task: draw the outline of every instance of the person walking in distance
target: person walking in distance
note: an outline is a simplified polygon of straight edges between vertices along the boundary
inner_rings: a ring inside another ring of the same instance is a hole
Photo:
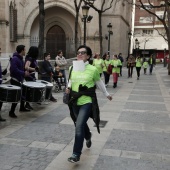
[[[101,77],[103,70],[103,61],[100,57],[100,54],[98,53],[96,53],[94,58],[95,58],[93,61],[93,66],[95,66],[98,70],[99,74],[100,72],[100,77]]]
[[[103,72],[105,80],[105,86],[107,87],[109,82],[110,76],[110,75],[107,71],[107,69],[111,61],[110,60],[110,56],[107,54],[106,53],[103,57]]]
[[[148,62],[150,69],[149,67],[150,74],[151,76],[153,69],[154,65],[155,67],[156,62],[154,56],[153,58],[153,54],[152,54],[149,59]]]
[[[75,137],[72,156],[68,158],[68,161],[73,163],[79,161],[82,151],[84,139],[86,139],[86,144],[87,148],[90,148],[92,144],[92,134],[87,123],[88,120],[92,115],[94,120],[99,133],[100,133],[99,126],[100,119],[99,116],[99,109],[97,101],[96,93],[95,92],[96,88],[95,85],[99,86],[98,87],[105,95],[109,100],[113,100],[112,99],[111,95],[109,95],[105,88],[104,84],[100,78],[100,75],[97,69],[97,68],[92,65],[89,64],[90,56],[91,58],[92,54],[91,48],[85,45],[82,45],[78,47],[77,52],[77,62],[81,62],[84,67],[84,69],[80,71],[76,70],[70,68],[70,79],[68,84],[68,88],[66,88],[66,93],[70,93],[70,97],[69,106],[71,118],[73,119],[75,126]]]
[[[145,57],[143,60],[143,63],[144,73],[146,76],[147,72],[148,63]]]
[[[119,60],[117,55],[114,55],[113,58],[113,60],[111,60],[111,64],[113,68],[112,70],[113,80],[113,88],[116,88],[117,87],[118,77],[120,73],[120,71],[121,61]]]
[[[139,80],[141,67],[142,67],[142,60],[140,56],[137,56],[136,61],[136,66],[137,76],[137,80]]]
[[[127,64],[128,68],[128,78],[132,77],[130,78],[132,78],[133,70],[134,65],[135,67],[135,57],[131,54],[128,58]]]
[[[120,69],[120,76],[122,76],[122,68],[124,60],[122,56],[122,53],[119,53],[118,58],[121,62]]]

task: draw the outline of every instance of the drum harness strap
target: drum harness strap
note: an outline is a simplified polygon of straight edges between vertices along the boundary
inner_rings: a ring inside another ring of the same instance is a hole
[[[12,77],[10,78],[17,82],[19,82],[21,84],[23,83],[19,81],[15,78]]]

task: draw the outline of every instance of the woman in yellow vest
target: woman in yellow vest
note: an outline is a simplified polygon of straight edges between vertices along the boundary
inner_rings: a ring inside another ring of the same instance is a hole
[[[136,61],[136,66],[137,76],[137,80],[139,80],[141,67],[142,67],[142,60],[140,56],[137,56]]]
[[[100,75],[100,77],[101,77],[103,70],[103,61],[100,57],[100,54],[98,53],[96,53],[94,58],[95,58],[93,61],[93,67],[94,65],[97,69]]]
[[[120,71],[121,61],[119,60],[117,55],[114,55],[113,58],[113,60],[111,60],[111,64],[113,68],[112,70],[113,80],[113,88],[116,88],[117,87],[118,77],[120,73]]]

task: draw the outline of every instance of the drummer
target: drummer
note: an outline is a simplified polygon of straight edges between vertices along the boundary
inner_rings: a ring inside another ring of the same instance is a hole
[[[25,59],[25,70],[27,70],[28,71],[30,75],[27,77],[25,77],[25,80],[28,81],[36,81],[35,73],[36,71],[38,72],[39,70],[37,61],[38,55],[39,54],[38,47],[34,46],[32,46],[30,47]],[[29,102],[26,102],[25,107],[26,108],[32,110],[34,109],[30,106]]]
[[[2,82],[2,75],[5,75],[7,73],[6,70],[2,71],[1,64],[0,62],[0,85]],[[0,113],[0,122],[3,122],[7,120],[3,118],[2,119],[1,112]],[[3,102],[0,102],[0,110],[0,112],[3,104]]]
[[[30,75],[28,71],[24,71],[24,65],[23,56],[25,56],[25,52],[26,50],[24,45],[19,45],[16,47],[16,51],[13,55],[13,56],[10,61],[10,74],[11,78],[10,82],[13,86],[14,85],[21,87],[21,85],[24,79],[24,77],[26,77]],[[13,118],[17,118],[16,113],[15,115],[15,111],[17,104],[18,103],[12,103],[11,108],[9,112],[9,116]],[[26,111],[24,112],[30,111],[30,110],[24,107],[24,102],[23,98],[21,98],[20,107],[20,111]]]

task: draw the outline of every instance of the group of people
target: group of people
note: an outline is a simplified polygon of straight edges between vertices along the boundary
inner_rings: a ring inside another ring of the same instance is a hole
[[[117,87],[118,77],[121,76],[122,76],[122,66],[124,61],[122,55],[122,53],[119,53],[119,55],[113,55],[113,57],[111,60],[110,57],[108,54],[104,54],[102,59],[101,57],[100,59],[100,54],[96,53],[94,57],[94,59],[92,63],[92,65],[96,67],[98,70],[100,74],[101,77],[102,73],[104,74],[105,84],[106,88],[107,87],[109,82],[110,76],[112,73],[113,79],[113,88],[116,88]],[[108,67],[111,66],[111,73],[109,73],[108,71]]]
[[[27,54],[26,53],[26,49],[24,45],[17,45],[16,50],[10,60],[10,77],[11,77],[10,81],[11,85],[13,85],[18,86],[22,88],[22,85],[24,81],[36,81],[36,72],[41,75],[41,80],[44,80],[48,82],[52,82],[53,76],[57,77],[57,82],[60,78],[64,78],[65,80],[65,85],[66,83],[65,68],[64,68],[67,63],[65,59],[62,55],[62,51],[60,50],[56,58],[56,66],[54,69],[52,66],[49,60],[50,60],[50,53],[44,53],[44,59],[41,66],[41,71],[38,65],[37,59],[39,54],[38,47],[34,46],[30,47]],[[33,109],[29,103],[25,101],[24,91],[22,91],[22,94],[20,102],[20,107],[19,111],[22,112],[28,112]],[[18,103],[12,103],[11,108],[9,112],[9,117],[13,118],[17,118],[15,111],[17,104]],[[5,74],[4,73],[1,69],[1,65],[0,67],[0,85],[2,82],[2,74]],[[51,93],[50,99],[51,101],[56,102],[58,100],[54,98],[52,94]],[[0,116],[0,121],[4,121],[6,120],[1,117],[1,113]],[[1,110],[3,103],[1,100],[0,105],[0,110]],[[25,55],[25,59],[24,61],[24,57]]]
[[[149,73],[152,74],[153,67],[155,66],[156,62],[154,57],[152,54],[148,60],[145,58],[140,58],[142,57],[138,55],[136,58],[131,54],[127,59],[128,76],[128,78],[132,78],[133,70],[134,67],[136,67],[137,76],[137,80],[139,80],[141,68],[143,67],[144,69],[144,74],[147,74],[147,69],[149,65]]]

